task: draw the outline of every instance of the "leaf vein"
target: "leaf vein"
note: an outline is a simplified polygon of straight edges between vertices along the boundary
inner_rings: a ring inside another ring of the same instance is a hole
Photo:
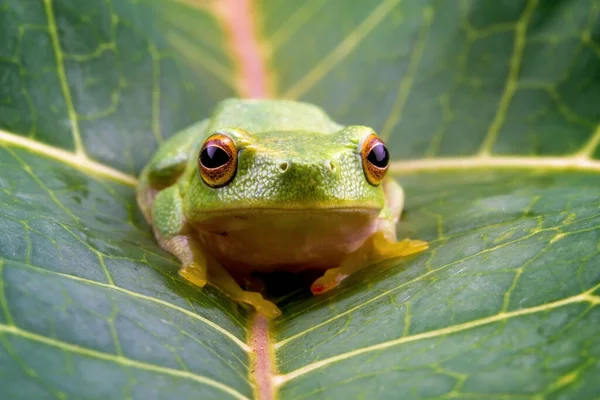
[[[366,36],[372,31],[400,0],[385,0],[377,6],[365,20],[352,32],[326,57],[322,61],[318,63],[303,77],[299,79],[297,83],[287,90],[282,97],[289,99],[297,99],[305,93],[317,83],[330,71],[359,45]]]
[[[203,376],[185,371],[173,369],[130,359],[125,357],[104,353],[54,339],[46,337],[12,326],[0,324],[0,333],[17,336],[28,340],[37,342],[69,352],[93,358],[109,361],[125,366],[145,370],[195,381],[220,390],[228,394],[237,399],[248,400],[248,398],[234,389],[222,383]]]
[[[137,183],[137,179],[133,176],[129,175],[100,163],[89,159],[83,155],[74,153],[27,138],[15,134],[0,130],[0,144],[13,147],[19,147],[29,151],[55,160],[92,175],[109,178],[118,182],[124,185],[136,187]]]
[[[430,32],[434,15],[434,10],[430,7],[426,7],[423,12],[423,21],[416,44],[410,57],[408,68],[401,81],[397,94],[396,99],[380,133],[381,137],[385,140],[389,139],[393,129],[400,122],[402,118],[404,107],[409,96],[415,76],[417,73],[427,42],[428,36]]]
[[[276,349],[284,346],[290,342],[316,329],[334,321],[357,310],[406,286],[426,278],[444,269],[465,261],[516,243],[531,237],[547,230],[553,230],[556,228],[549,228],[544,230],[540,229],[512,241],[506,242],[463,258],[463,259],[451,262],[429,271],[411,280],[404,282],[398,286],[387,290],[362,303],[355,306],[329,319],[314,325],[307,329],[287,338],[277,342],[274,346]]]
[[[600,172],[600,161],[590,160],[585,158],[569,156],[567,157],[554,157],[542,156],[538,157],[530,156],[480,156],[456,157],[424,158],[391,162],[389,170],[392,174],[403,175],[412,173],[442,171],[482,169],[496,168],[501,169],[538,169]]]
[[[486,155],[490,153],[492,148],[505,121],[507,112],[514,95],[517,89],[520,70],[526,45],[526,37],[528,25],[532,17],[537,5],[537,0],[529,0],[524,11],[516,25],[515,30],[515,36],[512,55],[509,62],[509,70],[505,85],[504,91],[501,96],[496,114],[488,130],[487,135],[481,147],[480,152],[481,155]]]
[[[215,330],[218,331],[238,345],[242,349],[247,352],[251,351],[248,345],[220,326],[206,318],[199,315],[193,312],[176,305],[160,299],[155,298],[117,286],[91,280],[59,272],[49,270],[35,266],[11,260],[12,263],[22,268],[27,268],[38,272],[60,276],[69,279],[104,288],[121,292],[133,297],[156,303],[183,313],[196,320],[201,321]]]
[[[64,65],[64,55],[60,45],[57,25],[55,19],[52,1],[54,0],[44,0],[45,11],[46,11],[48,22],[48,30],[50,35],[53,48],[55,55],[57,67],[57,73],[64,98],[72,130],[75,154],[79,156],[85,156],[85,150],[83,146],[77,116],[68,82]]]
[[[533,307],[517,310],[510,312],[501,312],[493,316],[471,321],[453,326],[400,338],[344,353],[307,365],[284,375],[278,375],[275,380],[275,385],[281,385],[299,377],[334,363],[367,353],[385,349],[402,344],[415,341],[445,336],[492,323],[505,321],[512,318],[546,311],[572,304],[585,302],[589,303],[593,306],[600,304],[600,297],[591,294],[600,287],[600,283],[591,289],[581,294],[556,301]]]

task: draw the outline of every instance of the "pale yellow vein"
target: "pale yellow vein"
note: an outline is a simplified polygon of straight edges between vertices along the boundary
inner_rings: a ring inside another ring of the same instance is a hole
[[[567,373],[562,375],[553,382],[550,385],[548,389],[544,394],[546,396],[559,390],[577,381],[577,379],[586,369],[595,364],[595,360],[593,358],[589,358],[589,359],[579,366],[573,370]]]
[[[585,171],[596,172],[600,171],[600,161],[596,161],[580,157],[549,157],[543,156],[539,157],[529,156],[474,156],[472,157],[457,157],[431,158],[397,161],[390,163],[390,173],[397,175],[403,175],[415,173],[459,170],[488,169],[492,168],[509,170],[512,169],[537,169],[541,170],[578,171]]]
[[[6,334],[12,335],[32,341],[40,343],[72,353],[116,363],[125,366],[190,380],[210,386],[230,395],[237,399],[248,400],[250,399],[229,386],[209,378],[189,372],[160,366],[130,359],[120,356],[104,353],[54,339],[23,330],[14,326],[0,324],[0,332]]]
[[[20,163],[26,173],[47,193],[49,198],[61,209],[63,210],[65,214],[72,218],[75,221],[79,221],[79,217],[77,216],[67,207],[62,202],[51,189],[47,187],[45,183],[41,180],[28,164],[12,149],[7,148],[6,150]]]
[[[546,231],[553,231],[557,229],[553,227],[543,229],[539,228],[534,230],[529,234],[514,240],[503,243],[468,256],[463,259],[448,263],[438,268],[430,270],[424,274],[414,279],[405,282],[393,288],[387,290],[351,308],[317,324],[312,325],[311,327],[295,334],[274,344],[274,348],[278,349],[307,334],[338,319],[350,314],[363,307],[374,302],[379,299],[388,296],[393,292],[411,284],[426,278],[431,275],[441,270],[463,262],[467,260],[472,259],[524,240]],[[568,232],[571,234],[578,232],[583,232],[598,229],[595,227],[588,229]],[[568,235],[563,233],[555,236],[564,237]],[[549,243],[553,243],[557,240],[553,239]],[[407,313],[411,310],[409,306]],[[503,307],[503,311],[506,309]]]
[[[270,45],[268,50],[270,55],[271,55],[307,22],[314,15],[327,3],[327,0],[310,0],[300,5],[287,20],[282,22],[269,39]]]
[[[97,176],[108,178],[129,186],[137,186],[137,179],[133,176],[129,175],[100,163],[91,160],[81,153],[77,154],[21,136],[0,130],[0,143],[10,146],[19,147],[55,160],[91,174]]]
[[[413,279],[407,281],[393,288],[386,290],[367,300],[345,311],[338,313],[334,316],[310,327],[291,336],[278,342],[273,346],[277,349],[280,348],[301,337],[317,329],[343,317],[351,314],[357,310],[362,308],[380,299],[385,297],[398,290],[409,285],[427,278],[432,275],[444,269],[469,260],[511,245],[529,238],[544,231],[540,229],[515,240],[506,242],[465,257],[462,259],[445,264],[435,269],[432,269],[421,275]],[[553,228],[549,228],[551,231]]]
[[[3,274],[4,272],[4,260],[0,260],[0,306],[4,313],[7,322],[12,325],[13,321],[12,315],[9,308],[6,296],[4,280]]]
[[[513,318],[551,310],[557,308],[566,306],[571,304],[587,302],[594,306],[600,304],[600,297],[593,295],[593,293],[600,285],[582,294],[557,301],[544,304],[539,306],[522,309],[510,312],[502,312],[492,316],[440,329],[404,337],[344,353],[310,364],[283,375],[279,375],[275,377],[275,383],[279,386],[292,380],[309,373],[337,362],[370,352],[382,350],[406,343],[449,335],[470,329],[493,323],[507,320]]]
[[[117,286],[110,284],[98,282],[83,278],[58,272],[45,269],[28,264],[12,262],[22,267],[30,269],[43,273],[55,275],[92,285],[102,287],[107,289],[121,292],[133,297],[159,304],[187,315],[193,319],[200,321],[227,337],[247,353],[251,351],[250,347],[224,328],[218,325],[212,321],[193,312],[171,303]]]
[[[423,12],[423,21],[416,45],[411,53],[407,71],[403,77],[394,104],[381,132],[380,135],[384,140],[388,139],[393,129],[401,119],[406,102],[410,93],[411,88],[419,67],[421,59],[425,49],[433,18],[434,10],[430,7],[426,7]]]
[[[504,89],[500,99],[499,105],[493,120],[489,128],[485,139],[483,142],[479,153],[482,155],[489,155],[501,129],[505,121],[507,112],[518,86],[518,80],[526,43],[527,28],[537,4],[538,0],[529,0],[525,9],[515,26],[515,34],[513,50],[509,63],[509,70]]]
[[[103,42],[98,45],[94,50],[88,53],[80,54],[63,54],[63,59],[73,60],[78,62],[82,62],[89,61],[95,58],[97,58],[105,52],[108,51],[116,51],[116,44],[113,42]]]
[[[359,45],[361,42],[401,0],[385,0],[379,4],[363,22],[352,32],[326,57],[322,61],[318,63],[302,78],[294,85],[285,92],[282,97],[288,99],[297,99],[311,88]]]
[[[63,229],[69,233],[73,238],[89,248],[89,250],[95,254],[108,282],[108,285],[115,286],[114,281],[110,272],[105,263],[103,254],[95,248],[90,246],[75,233],[71,229],[66,226],[62,225]]]
[[[77,114],[74,105],[70,88],[68,82],[64,65],[64,55],[59,42],[58,31],[55,19],[52,3],[53,0],[44,0],[45,9],[48,21],[48,28],[57,65],[57,73],[63,94],[72,130],[75,154],[79,156],[85,156],[85,150],[82,143]]]
[[[189,63],[192,68],[197,71],[201,67],[212,75],[227,87],[234,89],[239,93],[239,87],[234,86],[234,73],[231,68],[223,64],[214,57],[210,56],[210,54],[202,50],[200,46],[178,33],[168,32],[166,35],[167,41],[176,49],[178,54]]]
[[[580,151],[576,153],[574,157],[580,157],[586,159],[591,159],[598,146],[600,143],[600,124],[598,124],[595,130],[590,138],[584,145]]]

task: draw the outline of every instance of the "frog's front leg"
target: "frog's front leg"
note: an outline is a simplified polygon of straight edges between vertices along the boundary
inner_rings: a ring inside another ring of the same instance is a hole
[[[226,269],[221,266],[214,258],[203,249],[192,229],[188,226],[182,211],[182,200],[178,186],[174,185],[159,192],[154,200],[152,212],[152,218],[155,234],[161,247],[176,256],[182,264],[179,273],[184,279],[197,286],[202,287],[209,283],[237,302],[245,303],[254,307],[257,311],[272,319],[282,314],[275,304],[263,298],[261,293],[244,291],[233,278]]]
[[[378,217],[376,230],[357,250],[350,254],[341,262],[340,266],[328,270],[311,285],[311,292],[316,295],[324,293],[334,288],[349,275],[378,262],[397,257],[406,257],[423,251],[428,248],[428,243],[420,240],[404,239],[396,242],[396,225],[402,211],[404,200],[404,191],[393,179],[388,179],[383,184],[386,197],[386,205]]]

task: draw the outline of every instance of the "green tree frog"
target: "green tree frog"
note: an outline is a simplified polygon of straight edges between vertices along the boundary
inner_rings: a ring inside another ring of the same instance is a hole
[[[407,256],[425,250],[428,245],[425,241],[407,239],[396,241],[396,225],[403,207],[403,189],[387,175],[389,155],[384,143],[371,128],[364,126],[342,126],[331,120],[323,110],[311,104],[293,101],[228,99],[219,103],[211,117],[193,125],[170,138],[157,151],[141,173],[137,194],[137,201],[160,246],[181,261],[180,276],[198,287],[211,284],[236,301],[248,304],[269,318],[281,315],[278,307],[258,292],[242,290],[240,283],[254,271],[265,272],[282,270],[296,272],[312,269],[324,272],[311,286],[312,293],[317,295],[336,287],[344,278],[364,267],[389,258]]]

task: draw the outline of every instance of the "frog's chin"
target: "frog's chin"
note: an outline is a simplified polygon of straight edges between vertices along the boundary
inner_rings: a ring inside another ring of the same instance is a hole
[[[297,271],[308,269],[324,269],[337,266],[345,256],[357,249],[377,229],[379,209],[362,207],[329,207],[304,209],[296,208],[261,208],[243,209],[204,213],[203,218],[192,223],[199,238],[216,259],[228,269],[239,272],[284,270]]]

